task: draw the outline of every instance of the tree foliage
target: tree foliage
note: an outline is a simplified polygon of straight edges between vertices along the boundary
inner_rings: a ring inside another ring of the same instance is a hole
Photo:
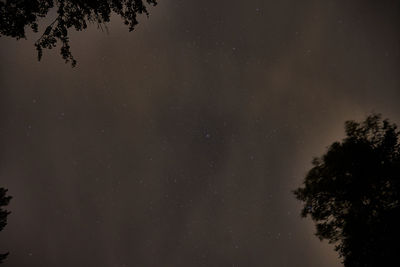
[[[39,20],[44,18],[48,15],[49,11],[54,9],[55,18],[45,29],[41,36],[35,43],[39,62],[43,54],[43,49],[53,49],[59,41],[61,44],[60,54],[66,62],[71,62],[72,66],[75,66],[76,62],[70,50],[68,33],[71,27],[78,31],[85,30],[90,22],[96,24],[102,29],[110,20],[110,16],[114,13],[120,16],[131,32],[137,23],[137,14],[146,14],[148,17],[148,12],[144,0],[42,0],[6,0],[0,2],[0,36],[4,35],[18,39],[26,37],[25,29],[30,28],[34,32],[38,32],[39,24]],[[145,0],[149,5],[156,5],[156,0]]]
[[[7,224],[7,216],[11,213],[8,211],[3,209],[3,207],[8,205],[11,199],[11,197],[6,195],[8,189],[0,188],[0,232]],[[9,254],[7,253],[3,254],[0,254],[0,263],[2,263],[7,256]]]
[[[301,215],[305,217],[310,216],[316,225],[316,234],[321,240],[326,239],[331,243],[336,244],[335,248],[339,253],[345,266],[394,266],[390,264],[398,261],[397,255],[399,247],[400,229],[400,147],[399,132],[395,125],[386,120],[382,120],[380,115],[375,114],[366,118],[364,122],[347,121],[345,124],[346,136],[342,141],[333,143],[322,157],[312,160],[313,167],[306,175],[303,186],[294,191],[297,198],[304,203]]]

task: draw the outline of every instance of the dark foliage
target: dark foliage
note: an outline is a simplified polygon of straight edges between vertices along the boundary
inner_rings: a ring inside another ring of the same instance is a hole
[[[386,120],[382,120],[380,115],[371,115],[362,123],[347,121],[345,125],[346,133],[346,138],[339,142],[333,143],[323,157],[314,159],[312,169],[308,172],[303,186],[294,191],[297,198],[305,203],[301,213],[303,217],[310,215],[316,224],[316,234],[321,240],[325,239],[334,244],[345,266],[349,267],[358,266],[391,266],[398,261],[397,253],[399,249],[400,231],[400,147],[399,133],[395,125]]]
[[[61,44],[60,54],[66,62],[70,62],[75,67],[76,61],[71,54],[68,34],[70,28],[80,31],[87,28],[88,23],[92,23],[97,24],[101,29],[110,20],[110,16],[114,13],[120,16],[131,32],[137,23],[137,14],[148,14],[144,1],[140,0],[4,0],[0,0],[0,36],[4,35],[18,39],[26,37],[25,32],[26,28],[29,28],[35,32],[38,32],[39,20],[45,17],[53,9],[56,11],[55,18],[45,29],[40,38],[36,41],[35,45],[38,55],[39,62],[43,53],[43,49],[53,49],[59,41]],[[156,0],[144,0],[151,5],[156,5]]]
[[[7,206],[9,203],[11,199],[11,197],[10,196],[6,196],[7,190],[3,188],[0,188],[0,232],[7,224],[7,216],[11,213],[8,211],[3,209],[2,207]],[[2,263],[7,256],[9,254],[7,253],[3,254],[0,254],[0,263]]]

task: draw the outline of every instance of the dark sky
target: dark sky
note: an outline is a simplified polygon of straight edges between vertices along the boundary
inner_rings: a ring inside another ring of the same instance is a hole
[[[399,50],[399,1],[288,1],[207,1],[160,0],[159,5],[150,9],[150,18],[141,17],[138,27],[130,34],[119,18],[113,18],[107,34],[92,26],[86,32],[71,32],[71,49],[78,62],[76,69],[64,63],[56,51],[46,51],[41,62],[37,62],[33,44],[37,36],[30,34],[27,40],[18,41],[2,37],[0,41],[0,186],[8,188],[13,197],[8,225],[0,234],[0,248],[11,253],[4,266],[61,266],[271,266],[330,267],[341,266],[333,247],[315,237],[313,222],[299,217],[301,205],[290,192],[300,185],[313,157],[321,155],[329,144],[343,137],[343,122],[349,119],[361,120],[371,112],[378,112],[400,125]]]

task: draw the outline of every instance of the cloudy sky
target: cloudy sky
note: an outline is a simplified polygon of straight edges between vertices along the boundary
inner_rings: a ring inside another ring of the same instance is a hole
[[[71,49],[79,64],[74,68],[63,62],[57,51],[45,51],[42,61],[38,62],[33,44],[38,35],[29,34],[27,40],[0,38],[0,186],[8,188],[13,199],[8,209],[12,211],[7,227],[0,233],[0,249],[11,253],[4,266],[61,266],[269,266],[332,267],[341,266],[333,247],[315,237],[313,221],[299,217],[301,205],[290,192],[300,185],[314,157],[321,155],[329,144],[343,137],[343,122],[349,119],[360,120],[372,112],[378,112],[400,125],[399,50],[399,1],[340,1],[262,1],[160,0],[158,6],[149,8],[150,18],[140,17],[138,26],[131,34],[118,17],[113,17],[106,34],[93,25],[85,32],[71,32]]]

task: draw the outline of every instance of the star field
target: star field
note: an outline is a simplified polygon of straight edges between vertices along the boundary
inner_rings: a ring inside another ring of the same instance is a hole
[[[167,0],[150,9],[150,18],[140,17],[138,26],[131,34],[118,18],[113,18],[108,26],[109,33],[101,32],[93,25],[83,32],[71,32],[71,49],[78,62],[76,69],[64,64],[55,51],[46,52],[41,62],[37,62],[31,36],[26,40],[0,39],[0,143],[1,147],[0,186],[7,188],[13,197],[8,225],[0,234],[0,248],[11,251],[5,266],[306,266],[341,266],[332,246],[315,238],[312,221],[300,219],[300,203],[296,201],[291,191],[299,186],[314,157],[324,152],[327,145],[343,137],[343,121],[350,119],[360,119],[373,110],[400,124],[399,58],[398,3],[394,1],[300,1],[175,1]]]

